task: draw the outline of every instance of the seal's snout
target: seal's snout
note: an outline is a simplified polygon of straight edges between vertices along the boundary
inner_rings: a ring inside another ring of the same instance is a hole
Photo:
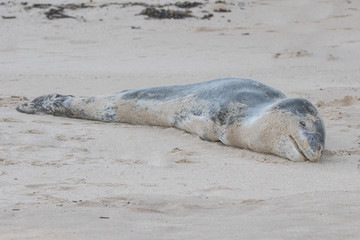
[[[22,113],[24,113],[24,112],[21,107],[22,106],[18,106],[17,105],[16,110]]]
[[[315,131],[311,133],[307,132],[304,133],[305,137],[309,140],[308,141],[310,148],[312,159],[308,159],[311,161],[316,161],[320,159],[323,154],[325,147],[325,127],[321,119],[320,118],[314,122],[314,125]]]
[[[30,102],[25,103],[17,107],[16,106],[16,110],[22,113],[33,114],[38,114],[45,113],[45,108],[44,104],[46,99],[46,96],[42,96],[40,97],[39,97]]]
[[[307,151],[304,151],[305,154],[308,160],[314,162],[314,161],[318,161],[321,157],[323,153],[325,147],[325,143],[324,141],[325,135],[320,132],[316,132],[314,133],[304,133],[305,136],[307,140],[309,146]]]
[[[324,148],[324,144],[314,140],[313,136],[298,136],[294,137],[290,135],[289,137],[290,141],[291,143],[292,141],[293,148],[296,152],[294,159],[301,159],[299,160],[295,160],[298,161],[307,161],[314,162],[318,161],[321,157],[323,153]]]
[[[35,112],[35,107],[33,103],[31,102],[27,102],[29,103],[25,103],[17,107],[16,106],[16,110],[22,113],[34,114],[36,111]]]
[[[17,106],[16,109],[18,112],[25,113],[25,111],[23,111],[21,106]]]

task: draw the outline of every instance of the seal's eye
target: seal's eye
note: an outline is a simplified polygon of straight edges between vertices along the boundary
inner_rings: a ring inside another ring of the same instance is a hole
[[[305,121],[302,121],[301,119],[300,124],[302,127],[306,127],[306,125]]]

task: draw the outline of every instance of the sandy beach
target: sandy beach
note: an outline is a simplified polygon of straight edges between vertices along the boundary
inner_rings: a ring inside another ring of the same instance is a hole
[[[164,0],[139,2],[117,1],[113,5],[109,1],[41,0],[24,2],[0,0],[0,239],[273,239],[360,239],[360,2],[355,0],[251,1],[201,1],[201,5],[186,9],[175,6],[173,1]],[[226,146],[220,143],[202,141],[199,137],[177,129],[91,121],[50,116],[21,114],[15,110],[16,106],[44,94],[54,93],[90,96],[110,93],[128,89],[199,82],[223,77],[239,77],[255,79],[282,91],[289,97],[305,97],[318,107],[326,127],[326,147],[323,157],[317,162],[294,162],[274,156]],[[150,4],[157,9],[185,11],[193,16],[182,19],[156,19],[140,14]]]

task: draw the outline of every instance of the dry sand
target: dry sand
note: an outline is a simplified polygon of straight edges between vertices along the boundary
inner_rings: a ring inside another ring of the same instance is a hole
[[[146,20],[144,16],[135,16],[145,8],[138,6],[122,7],[118,5],[64,11],[78,19],[61,19],[49,20],[44,16],[45,9],[26,9],[17,1],[4,1],[0,6],[0,16],[16,16],[15,20],[0,18],[0,239],[360,239],[360,227],[360,2],[355,0],[249,1],[227,1],[226,6],[219,6],[211,0],[204,7],[192,9],[195,16],[202,17],[204,9],[215,15],[209,20],[194,18],[179,20]],[[305,97],[317,105],[325,121],[327,133],[325,154],[318,163],[296,163],[280,158],[203,141],[196,136],[174,129],[106,123],[56,117],[20,114],[14,109],[16,105],[43,94],[56,93],[79,95],[96,95],[134,88],[188,83],[230,76],[236,76],[256,79],[281,90],[291,97]],[[232,10],[225,13],[213,13],[218,7]],[[81,2],[55,0],[50,3]],[[105,2],[93,1],[94,7]]]

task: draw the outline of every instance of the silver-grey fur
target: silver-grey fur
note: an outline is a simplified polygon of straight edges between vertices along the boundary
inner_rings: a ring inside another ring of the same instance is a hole
[[[159,87],[121,91],[115,94],[91,97],[75,97],[71,95],[64,95],[52,94],[39,97],[30,102],[16,108],[19,112],[34,114],[51,114],[57,116],[71,117],[109,122],[117,122],[168,127],[175,127],[198,135],[203,139],[209,141],[220,141],[227,145],[243,148],[251,149],[258,152],[274,154],[295,161],[315,161],[321,158],[325,144],[325,129],[323,123],[315,106],[307,100],[302,98],[287,98],[282,92],[255,80],[238,78],[225,78],[191,84]]]

